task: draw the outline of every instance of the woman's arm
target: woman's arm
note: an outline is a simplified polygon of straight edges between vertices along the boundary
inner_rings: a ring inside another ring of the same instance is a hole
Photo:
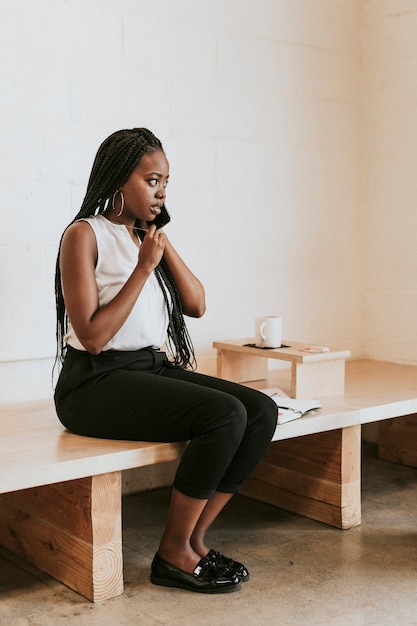
[[[205,298],[205,292],[202,284],[190,270],[179,255],[164,232],[165,242],[164,258],[173,277],[177,287],[180,296],[184,314],[193,317],[201,317],[204,313],[206,309]]]
[[[154,227],[150,228],[141,247],[138,263],[127,281],[118,294],[107,304],[100,309],[95,274],[95,268],[97,257],[97,246],[94,232],[87,222],[80,221],[72,225],[66,230],[61,244],[60,259],[61,277],[66,310],[76,335],[85,349],[92,354],[98,354],[125,322],[142,290],[147,279],[162,257],[164,250],[164,239]]]

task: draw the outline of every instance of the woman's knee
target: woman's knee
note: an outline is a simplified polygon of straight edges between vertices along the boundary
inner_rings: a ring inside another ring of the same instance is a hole
[[[204,427],[206,431],[215,432],[225,440],[229,441],[232,446],[234,441],[240,441],[244,435],[247,425],[247,411],[243,403],[238,399],[233,396],[226,394],[220,394],[213,402],[209,402],[206,408],[209,415],[205,421]]]
[[[256,408],[251,415],[253,419],[249,418],[256,432],[263,433],[267,440],[273,437],[277,424],[278,409],[276,403],[270,397],[263,393],[258,393],[254,405]]]
[[[276,423],[278,411],[277,405],[273,399],[269,396],[263,393],[262,394],[262,408],[265,415],[267,416],[269,420]]]

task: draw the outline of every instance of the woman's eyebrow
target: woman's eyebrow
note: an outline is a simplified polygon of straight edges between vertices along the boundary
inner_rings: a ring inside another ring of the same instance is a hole
[[[159,178],[163,178],[164,177],[163,174],[162,174],[158,172],[151,172],[147,175],[150,176],[154,176]],[[166,178],[169,178],[169,175],[167,175]]]

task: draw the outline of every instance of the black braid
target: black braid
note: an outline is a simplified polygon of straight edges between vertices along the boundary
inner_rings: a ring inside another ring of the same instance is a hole
[[[167,346],[175,364],[193,369],[196,369],[196,361],[192,341],[184,321],[181,300],[173,278],[163,256],[155,271],[155,274],[163,292],[167,308],[169,321],[167,337]],[[139,236],[142,241],[145,235],[143,230],[139,230]],[[170,297],[168,297],[167,290]]]
[[[117,131],[108,137],[100,146],[94,161],[83,202],[80,210],[71,223],[80,219],[103,213],[114,194],[127,180],[144,155],[147,153],[159,150],[163,152],[162,144],[151,131],[144,128],[133,128],[135,129]],[[175,283],[163,257],[161,262],[154,271],[163,292],[167,307],[169,320],[168,331],[168,348],[175,364],[188,368],[195,369],[196,363],[193,345],[184,320],[181,302]],[[64,338],[68,329],[68,318],[66,313],[61,281],[60,259],[61,238],[56,264],[55,281],[56,311],[57,315],[56,331],[57,349],[56,363],[63,362],[65,354]]]

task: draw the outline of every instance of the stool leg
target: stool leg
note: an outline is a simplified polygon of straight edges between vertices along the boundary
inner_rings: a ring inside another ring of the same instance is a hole
[[[332,359],[326,360],[303,363],[292,362],[291,373],[291,397],[296,398],[322,398],[344,394],[345,382],[345,359]]]
[[[217,358],[217,376],[223,379],[239,383],[266,379],[268,375],[268,359],[262,356],[254,356],[239,352],[235,352],[218,349]]]

